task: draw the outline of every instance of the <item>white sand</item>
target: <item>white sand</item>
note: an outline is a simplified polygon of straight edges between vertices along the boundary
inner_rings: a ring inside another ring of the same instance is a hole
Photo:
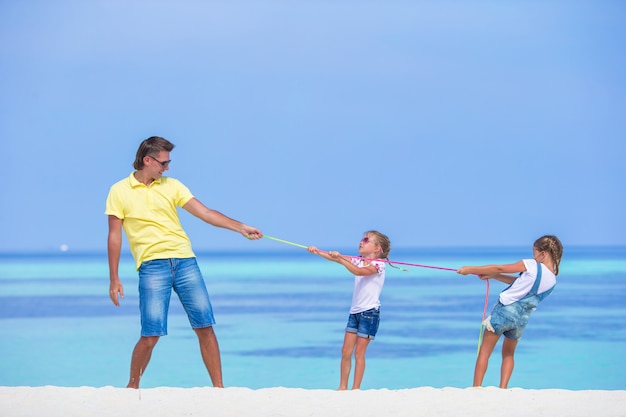
[[[548,389],[543,390],[483,388],[420,388],[396,390],[369,390],[355,391],[313,390],[286,388],[271,388],[254,390],[245,388],[153,388],[136,390],[110,387],[0,387],[0,417],[36,416],[47,417],[100,416],[165,417],[190,416],[277,417],[281,416],[306,417],[316,416],[325,417],[414,417],[421,416],[436,417],[453,416],[486,417],[490,416],[529,417],[550,416],[585,417],[626,416],[626,390],[602,391],[595,390],[575,391]]]

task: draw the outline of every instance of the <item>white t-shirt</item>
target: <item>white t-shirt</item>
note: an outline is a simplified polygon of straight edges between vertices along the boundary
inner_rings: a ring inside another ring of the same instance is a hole
[[[527,270],[516,278],[510,287],[500,293],[499,298],[500,302],[504,305],[509,305],[521,299],[529,293],[533,286],[537,275],[537,267],[538,263],[533,259],[524,259],[523,261]],[[540,263],[542,270],[542,275],[540,284],[537,293],[540,294],[552,288],[556,283],[556,276],[544,265]]]
[[[380,303],[379,299],[385,279],[385,263],[381,261],[372,261],[371,264],[377,268],[378,272],[374,274],[365,276],[359,276],[355,275],[354,289],[351,307],[350,314],[356,314],[374,308],[380,307]],[[365,260],[359,258],[352,258],[351,263],[362,268]]]

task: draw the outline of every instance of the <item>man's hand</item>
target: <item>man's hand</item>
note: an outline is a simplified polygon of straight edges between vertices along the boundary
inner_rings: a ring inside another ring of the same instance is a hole
[[[110,298],[114,305],[119,307],[120,303],[119,302],[118,296],[122,298],[124,298],[124,293],[123,286],[120,281],[113,281],[115,282],[111,282],[109,294]]]
[[[263,236],[262,232],[255,227],[246,225],[243,225],[242,231],[242,235],[247,238],[251,240],[257,240],[262,238]]]

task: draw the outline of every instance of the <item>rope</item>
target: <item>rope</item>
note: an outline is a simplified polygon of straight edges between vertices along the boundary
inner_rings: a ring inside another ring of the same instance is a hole
[[[263,235],[264,238],[266,238],[283,243],[298,247],[306,249],[308,247],[306,246],[295,243],[281,239],[280,239],[266,235]]]
[[[374,261],[385,262],[392,264],[396,264],[410,266],[418,267],[435,269],[452,271],[456,271],[456,269],[436,266],[423,265],[419,264],[393,261],[387,259],[367,258],[363,258],[359,256],[341,255],[350,258],[360,258],[366,260]],[[263,235],[263,237],[276,241],[298,247],[306,249],[307,246],[280,239],[266,235]],[[322,251],[320,251],[326,253],[328,252]]]
[[[482,345],[483,337],[485,327],[485,323],[487,312],[488,305],[489,301],[489,296],[490,284],[489,279],[486,279],[486,291],[485,300],[480,330],[478,342],[477,353],[477,357],[479,353],[481,345]]]

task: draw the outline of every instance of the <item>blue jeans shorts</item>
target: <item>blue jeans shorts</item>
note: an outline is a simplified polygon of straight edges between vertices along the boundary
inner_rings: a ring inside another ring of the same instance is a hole
[[[172,289],[176,292],[186,312],[192,328],[202,328],[211,326],[215,324],[212,308],[206,286],[195,258],[181,258],[149,260],[142,263],[139,269],[139,300],[141,316],[141,336],[160,336],[167,335],[167,319]]]
[[[485,321],[486,328],[490,331],[498,335],[503,335],[508,338],[514,340],[519,340],[528,322],[532,309],[522,303],[517,302],[507,305],[498,302],[494,307],[490,316]]]
[[[358,313],[349,315],[347,326],[345,331],[351,333],[356,333],[358,337],[368,338],[372,340],[374,339],[378,329],[380,321],[380,308],[374,308]]]

